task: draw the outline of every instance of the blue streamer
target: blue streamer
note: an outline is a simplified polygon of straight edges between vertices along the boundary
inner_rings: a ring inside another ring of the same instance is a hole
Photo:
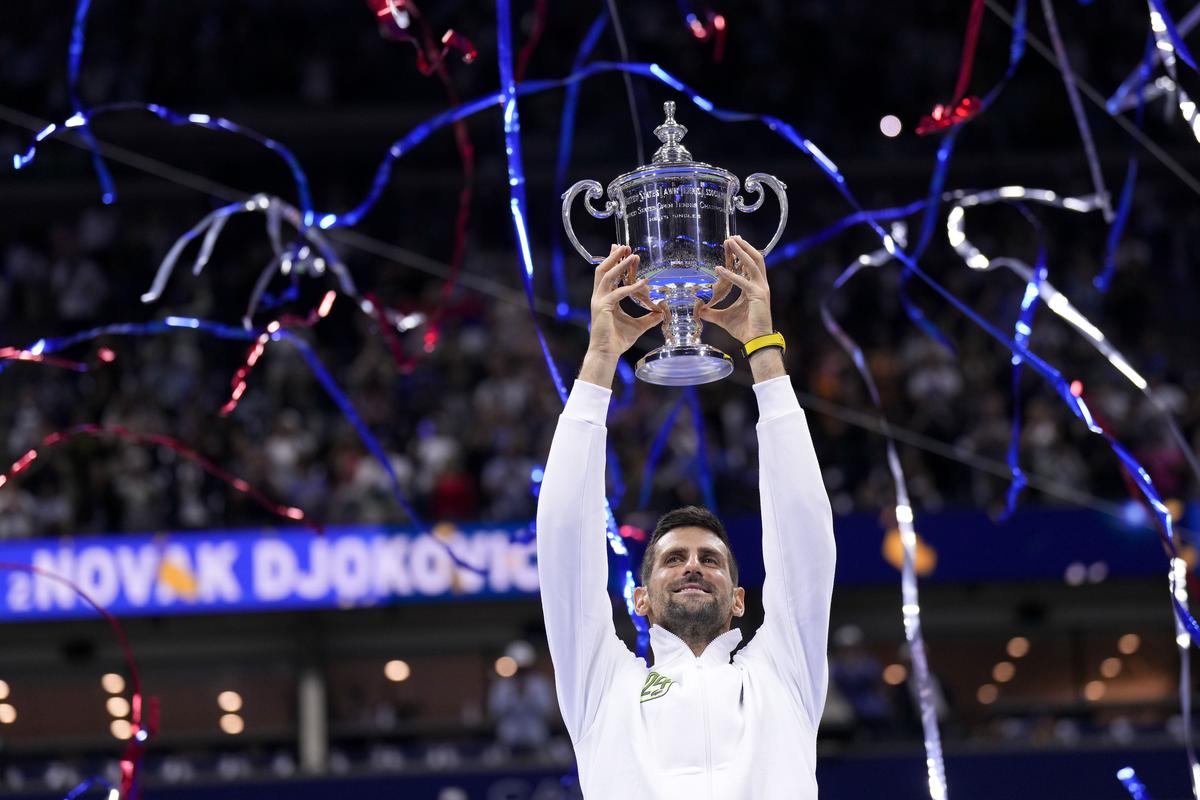
[[[576,114],[581,83],[572,83],[567,87],[560,126],[560,133],[555,175],[554,196],[561,196],[565,190],[567,179],[566,175],[572,151]],[[562,228],[556,219],[551,228],[551,265],[556,301],[556,314],[561,320],[570,317],[571,311],[565,276],[562,236]],[[573,61],[571,72],[577,72],[590,56],[609,19],[608,11],[603,9],[591,25]]]
[[[1013,421],[1007,458],[1012,478],[1007,494],[1005,509],[1001,516],[1001,521],[1007,520],[1015,511],[1019,495],[1027,485],[1027,479],[1019,464],[1019,456],[1021,425],[1021,357],[1015,354],[1012,359],[1012,381]],[[1015,205],[1034,226],[1039,240],[1037,261],[1023,295],[1017,320],[1015,324],[1014,341],[1026,346],[1032,333],[1033,319],[1040,293],[1041,284],[1047,279],[1046,254],[1040,225],[1030,212],[1021,204]]]
[[[92,0],[79,0],[75,10],[68,53],[68,93],[73,114],[84,119],[79,132],[90,150],[92,162],[101,188],[101,202],[107,205],[115,202],[116,196],[113,178],[99,151],[99,146],[86,120],[86,116],[79,92],[79,76],[82,58],[85,46],[86,22]]]
[[[1106,293],[1110,287],[1116,265],[1116,254],[1132,205],[1139,164],[1139,149],[1135,144],[1128,159],[1126,173],[1118,204],[1116,216],[1110,227],[1107,238],[1103,269],[1093,282],[1095,287],[1102,293]],[[1137,94],[1135,124],[1139,132],[1143,127],[1144,122],[1145,98],[1144,88],[1150,79],[1151,61],[1156,50],[1152,34],[1148,39],[1143,59],[1136,73],[1137,79],[1134,89]]]
[[[913,259],[921,258],[932,237],[938,206],[935,201],[942,193],[950,160],[961,126],[956,126],[945,136],[939,146],[936,157],[936,165],[930,180],[926,201],[926,205],[918,241],[913,253]],[[957,350],[951,342],[914,302],[909,294],[908,283],[912,275],[905,267],[901,272],[899,283],[899,295],[902,307],[910,320],[928,336],[952,354],[957,355]]]
[[[636,377],[635,372],[624,357],[618,359],[616,375],[621,382],[623,390],[618,396],[614,397],[611,407],[612,411],[621,410],[631,405],[635,396]]]
[[[511,214],[522,265],[522,279],[534,325],[544,357],[555,387],[563,404],[567,402],[567,392],[537,319],[533,282],[534,268],[527,225],[524,166],[521,148],[519,111],[517,101],[517,88],[513,68],[513,51],[509,0],[496,0],[497,41],[505,147],[506,151]],[[605,501],[607,534],[610,547],[621,559],[624,572],[623,593],[627,612],[637,631],[637,653],[644,657],[649,653],[649,628],[647,620],[636,613],[633,603],[633,590],[636,585],[628,551],[621,537],[611,504],[606,496]]]
[[[73,788],[65,795],[64,800],[75,800],[81,796],[90,789],[94,787],[99,787],[106,791],[111,798],[117,790],[113,785],[103,778],[99,776],[93,776],[85,780]],[[136,791],[130,793],[135,797],[137,796]]]
[[[1116,777],[1122,784],[1133,800],[1151,800],[1151,797],[1145,787],[1136,775],[1132,767],[1125,767],[1116,772]]]
[[[698,393],[694,386],[688,386],[684,391],[684,395],[692,415],[695,432],[697,439],[697,449],[693,463],[695,475],[704,500],[705,506],[715,514],[718,512],[717,503],[708,455],[703,415],[699,402]]]
[[[254,141],[276,154],[285,162],[295,183],[303,228],[311,226],[315,218],[307,176],[295,155],[286,146],[271,138],[252,129],[224,118],[201,113],[181,113],[159,104],[125,101],[99,105],[87,110],[78,110],[72,116],[60,123],[52,123],[38,132],[25,152],[13,156],[14,170],[20,170],[32,163],[37,153],[37,144],[64,131],[77,128],[86,130],[91,120],[98,116],[127,111],[145,111],[153,114],[169,124],[179,126],[192,125],[211,130],[225,131]]]
[[[776,247],[765,258],[768,267],[776,266],[778,263],[790,260],[810,249],[826,242],[853,226],[866,223],[872,219],[878,222],[892,221],[905,218],[929,206],[931,201],[926,197],[903,206],[854,212],[816,233]],[[950,199],[944,194],[940,200]]]
[[[652,441],[643,469],[640,493],[637,508],[646,509],[650,502],[653,486],[653,476],[677,417],[684,405],[685,398],[681,395],[666,417]]]
[[[1194,71],[1200,72],[1197,65],[1174,22],[1161,0],[1149,0],[1152,7],[1160,16],[1164,24],[1167,35],[1170,39],[1177,55]]]

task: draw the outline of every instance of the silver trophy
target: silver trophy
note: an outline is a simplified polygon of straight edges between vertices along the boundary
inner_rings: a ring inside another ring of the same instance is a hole
[[[774,176],[758,172],[746,177],[745,189],[758,195],[749,206],[739,194],[739,179],[724,169],[694,160],[681,142],[688,130],[674,120],[675,102],[664,103],[665,122],[653,130],[662,143],[650,163],[618,177],[608,185],[605,206],[600,211],[591,204],[602,196],[602,186],[595,180],[580,180],[563,195],[562,217],[568,238],[585,260],[598,265],[603,259],[590,253],[578,240],[569,219],[574,198],[583,191],[585,206],[592,217],[616,219],[616,241],[640,256],[637,279],[647,279],[650,298],[656,303],[665,300],[669,314],[663,325],[665,344],[644,356],[637,364],[636,376],[645,382],[662,385],[697,385],[725,378],[734,369],[730,356],[700,340],[702,323],[694,314],[696,299],[710,300],[717,279],[716,268],[725,265],[723,242],[736,232],[735,212],[753,212],[761,206],[765,196],[763,184],[774,190],[780,204],[780,221],[772,239],[760,252],[768,254],[780,239],[787,220],[786,186]]]

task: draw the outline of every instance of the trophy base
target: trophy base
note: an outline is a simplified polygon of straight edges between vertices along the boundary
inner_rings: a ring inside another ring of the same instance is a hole
[[[727,377],[734,369],[732,358],[720,350],[705,344],[694,346],[661,347],[649,353],[638,361],[635,372],[638,379],[652,384],[670,386],[684,386],[705,384]]]

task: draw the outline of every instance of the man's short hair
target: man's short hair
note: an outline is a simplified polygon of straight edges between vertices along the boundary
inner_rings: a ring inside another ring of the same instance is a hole
[[[738,567],[726,529],[717,516],[707,509],[696,506],[686,506],[668,512],[660,518],[646,546],[640,569],[640,583],[645,587],[653,570],[656,546],[659,540],[669,532],[678,528],[695,527],[711,531],[726,547],[730,559],[729,572],[734,586],[738,586]]]

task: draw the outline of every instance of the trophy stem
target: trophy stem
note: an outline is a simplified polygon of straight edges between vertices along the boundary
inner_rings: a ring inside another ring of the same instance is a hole
[[[695,286],[668,286],[663,299],[667,302],[668,317],[662,325],[666,344],[649,353],[638,362],[635,372],[639,379],[654,384],[672,386],[698,385],[721,379],[732,373],[733,365],[729,356],[717,349],[700,341],[702,322],[695,314]]]
[[[703,322],[695,315],[695,294],[681,287],[669,287],[666,298],[668,312],[668,317],[662,326],[667,348],[696,347],[701,344],[700,338]]]

